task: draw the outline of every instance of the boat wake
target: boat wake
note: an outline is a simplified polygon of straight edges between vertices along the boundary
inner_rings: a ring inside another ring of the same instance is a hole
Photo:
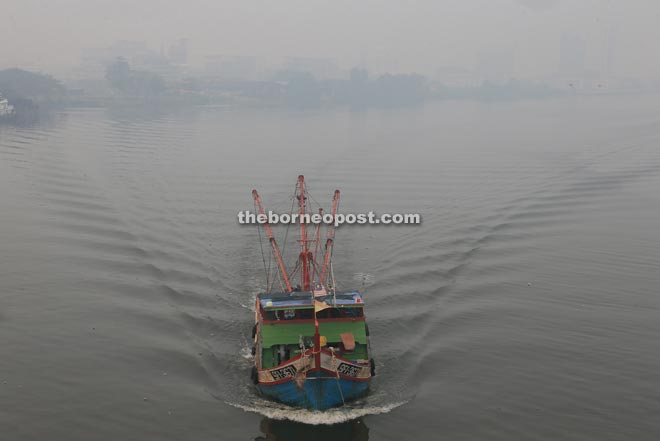
[[[346,422],[370,415],[386,414],[408,402],[406,401],[381,405],[370,405],[366,404],[360,405],[356,403],[333,409],[322,411],[311,410],[291,407],[278,403],[260,399],[256,399],[254,403],[247,405],[225,402],[230,405],[248,412],[257,413],[274,420],[285,420],[312,425],[332,425]]]

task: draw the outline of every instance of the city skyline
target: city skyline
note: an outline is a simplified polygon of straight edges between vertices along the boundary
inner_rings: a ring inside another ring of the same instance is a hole
[[[286,67],[286,60],[303,59],[332,60],[335,71],[344,73],[354,66],[364,67],[376,73],[418,72],[431,77],[447,67],[478,71],[482,69],[519,78],[542,78],[560,73],[563,35],[576,35],[585,44],[584,70],[608,76],[651,78],[660,76],[660,63],[646,53],[647,42],[660,35],[653,22],[660,8],[649,2],[637,1],[624,5],[604,0],[588,0],[579,4],[558,0],[509,0],[435,3],[422,1],[410,3],[407,8],[403,3],[366,1],[357,5],[347,2],[301,2],[289,0],[273,4],[249,2],[241,3],[193,0],[186,5],[170,2],[163,5],[150,0],[134,5],[124,0],[112,3],[105,0],[67,1],[35,7],[35,1],[5,0],[6,19],[0,30],[0,69],[15,66],[67,74],[79,66],[83,49],[107,47],[120,40],[143,42],[151,50],[169,55],[169,49],[185,39],[187,46],[187,65],[197,69],[203,69],[212,57],[252,57],[265,70]],[[40,32],[17,41],[13,36],[29,28]],[[43,21],[45,14],[52,19]]]

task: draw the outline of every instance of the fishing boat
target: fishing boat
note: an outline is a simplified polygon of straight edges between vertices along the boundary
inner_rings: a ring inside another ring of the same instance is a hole
[[[305,222],[300,222],[298,239],[300,250],[292,270],[288,272],[270,224],[262,224],[275,261],[273,282],[267,276],[267,289],[256,297],[254,326],[252,335],[254,342],[253,351],[255,364],[252,370],[252,379],[262,397],[292,406],[320,410],[341,406],[367,394],[371,378],[375,375],[375,364],[370,356],[369,331],[365,320],[363,296],[356,290],[339,291],[335,282],[332,266],[332,254],[335,230],[331,222],[327,228],[325,244],[321,246],[321,223],[315,226],[315,232],[311,235]],[[298,219],[309,219],[310,210],[304,177],[300,175],[294,193],[293,207],[297,204]],[[261,216],[266,216],[258,191],[252,190],[255,208]],[[336,189],[332,203],[332,221],[337,214],[340,192]],[[292,285],[295,276],[300,278],[297,286]],[[319,208],[319,215],[323,217],[323,210]]]

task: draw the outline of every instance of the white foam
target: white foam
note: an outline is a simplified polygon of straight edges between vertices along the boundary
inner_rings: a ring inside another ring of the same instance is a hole
[[[248,412],[258,413],[271,419],[280,420],[288,420],[301,423],[313,425],[331,425],[345,422],[369,415],[374,415],[387,413],[407,402],[402,402],[373,406],[368,405],[351,407],[350,405],[324,411],[319,411],[289,407],[285,405],[265,400],[256,400],[253,405],[244,405],[227,402],[228,404]]]
[[[246,360],[251,361],[255,360],[254,359],[254,355],[253,357],[252,352],[251,346],[246,345],[242,347],[241,346],[240,353],[241,357]]]

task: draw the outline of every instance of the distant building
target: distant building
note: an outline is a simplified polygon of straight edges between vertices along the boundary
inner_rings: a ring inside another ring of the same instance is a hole
[[[178,43],[171,45],[169,49],[168,54],[170,61],[175,64],[184,65],[188,63],[188,39],[180,39]]]
[[[205,70],[207,75],[217,77],[224,80],[254,80],[256,76],[257,65],[256,58],[251,56],[239,56],[215,55],[206,57],[206,65]]]
[[[508,82],[513,77],[514,57],[513,49],[509,50],[504,49],[502,50],[495,50],[483,51],[479,53],[477,61],[476,74],[485,81],[499,84]]]
[[[436,81],[446,87],[453,88],[471,88],[480,86],[482,84],[482,80],[467,69],[458,67],[448,66],[437,69],[433,78]]]
[[[0,93],[0,117],[4,117],[8,116],[13,115],[14,111],[14,107],[13,106],[9,104],[8,100]]]
[[[81,53],[81,64],[78,70],[79,75],[84,78],[103,78],[106,67],[120,57],[126,59],[132,69],[149,71],[167,78],[177,77],[180,73],[181,67],[172,63],[168,57],[163,54],[149,48],[145,41],[138,41],[120,40],[107,47],[83,49]],[[169,50],[176,56],[177,61],[187,59],[187,43],[183,40]]]
[[[323,79],[336,78],[338,75],[338,70],[336,60],[329,58],[301,57],[287,57],[284,63],[284,69],[286,70],[298,72],[306,72],[310,73],[319,79]]]

